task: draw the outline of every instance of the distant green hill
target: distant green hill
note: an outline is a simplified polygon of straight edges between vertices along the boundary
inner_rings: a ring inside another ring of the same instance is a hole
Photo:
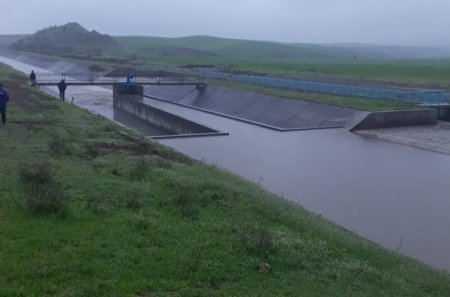
[[[226,59],[233,60],[242,60],[246,59],[272,61],[290,62],[297,61],[310,61],[363,60],[441,58],[450,56],[450,49],[446,49],[419,47],[381,46],[362,44],[341,43],[333,44],[310,44],[288,43],[221,38],[208,36],[195,36],[176,38],[133,36],[112,37],[105,34],[101,34],[94,30],[90,32],[77,23],[69,23],[62,26],[53,26],[39,31],[33,35],[11,36],[0,36],[0,49],[9,46],[10,49],[43,54],[108,62],[112,59],[118,59],[126,64],[144,60],[167,62],[169,58],[174,62],[213,63],[218,60],[201,61],[197,58],[218,58],[226,63]]]
[[[220,38],[205,36],[191,36],[193,37],[173,38],[147,37],[114,37],[128,50],[137,54],[148,55],[157,55],[176,56],[217,56],[229,58],[251,58],[274,59],[281,59],[328,58],[343,57],[351,58],[353,55],[350,50],[336,50],[332,48],[324,46],[290,44],[286,44],[274,42],[256,41]]]
[[[55,26],[44,29],[17,41],[10,45],[10,49],[21,51],[26,51],[47,54],[58,54],[62,53],[69,54],[84,54],[88,53],[97,54],[101,54],[104,50],[108,50],[120,47],[119,46],[118,42],[113,38],[105,34],[101,34],[94,30],[90,32],[77,23],[69,23],[62,26]]]
[[[115,37],[116,40],[122,44],[125,49],[138,55],[151,56],[170,56],[201,57],[214,56],[226,58],[250,58],[276,60],[331,59],[407,59],[450,57],[450,50],[436,48],[416,47],[386,46],[381,46],[361,44],[347,44],[349,43],[323,45],[309,44],[284,43],[265,41],[257,41],[221,38],[206,36],[196,36],[177,38],[145,37],[133,36],[135,37]]]

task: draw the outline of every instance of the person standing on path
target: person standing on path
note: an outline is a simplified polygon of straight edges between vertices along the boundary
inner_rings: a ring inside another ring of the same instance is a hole
[[[30,81],[32,86],[36,86],[36,75],[32,69],[30,76],[29,75]]]
[[[2,115],[2,121],[4,125],[6,122],[6,105],[9,100],[9,98],[8,94],[3,88],[2,84],[0,84],[0,111]]]
[[[66,84],[64,79],[63,79],[58,83],[58,87],[61,101],[62,100],[65,101],[65,91],[67,87],[67,84]]]

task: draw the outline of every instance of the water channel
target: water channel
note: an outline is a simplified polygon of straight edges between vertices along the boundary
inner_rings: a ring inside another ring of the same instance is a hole
[[[192,157],[219,166],[261,185],[268,190],[295,202],[314,212],[387,248],[394,249],[438,268],[450,271],[450,156],[362,137],[341,129],[288,132],[278,132],[226,118],[146,98],[146,103],[223,132],[229,132],[230,136],[161,140],[160,142]],[[90,111],[112,119],[117,118],[112,108],[112,91],[101,87],[68,87],[67,98],[75,97],[74,103]],[[0,61],[28,74],[33,69],[42,73],[46,70],[1,57]],[[152,132],[137,122],[130,124],[146,135]],[[46,92],[55,92],[49,87]]]

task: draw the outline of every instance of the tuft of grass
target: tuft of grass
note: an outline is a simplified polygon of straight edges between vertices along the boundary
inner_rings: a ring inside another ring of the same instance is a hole
[[[174,199],[175,204],[180,211],[183,216],[186,217],[191,218],[195,218],[198,214],[198,207],[196,203],[196,199],[194,190],[193,190],[192,186],[184,185],[186,186],[181,186],[177,194]]]
[[[130,178],[133,180],[140,180],[144,179],[150,169],[151,164],[150,163],[145,157],[141,157],[136,160],[134,165],[130,172]]]
[[[52,156],[57,156],[59,157],[64,156],[68,156],[72,155],[72,150],[66,141],[58,137],[54,137],[48,144],[48,148],[49,152]]]
[[[93,193],[93,194],[89,196],[86,200],[86,209],[91,211],[96,215],[101,215],[105,213],[107,209],[108,205],[108,202],[106,197],[100,193]]]
[[[47,160],[39,160],[34,165],[24,164],[20,165],[19,175],[24,187],[24,206],[35,215],[43,216],[56,215],[61,217],[66,215],[67,211],[67,206],[69,199],[62,187],[54,178],[55,175],[50,165]]]
[[[150,222],[147,216],[141,211],[136,215],[136,217],[135,226],[137,230],[145,230],[149,228],[150,226]]]
[[[260,224],[257,226],[252,226],[243,228],[239,233],[239,242],[243,245],[245,249],[251,253],[261,257],[268,257],[276,251],[276,242],[272,233],[266,225]],[[269,270],[267,266],[261,270]]]
[[[126,207],[130,209],[137,209],[141,208],[143,204],[143,200],[139,192],[135,191],[134,190],[127,198],[126,203]]]
[[[168,169],[172,168],[173,163],[169,160],[158,157],[154,157],[156,158],[152,158],[150,163],[152,167],[164,169]]]

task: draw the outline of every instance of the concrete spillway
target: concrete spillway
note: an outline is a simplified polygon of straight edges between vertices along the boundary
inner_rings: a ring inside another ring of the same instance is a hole
[[[210,85],[203,89],[198,89],[193,86],[172,86],[163,88],[156,86],[149,86],[144,88],[144,94],[149,97],[174,103],[185,106],[208,111],[250,122],[255,122],[277,130],[291,130],[337,128],[342,128],[356,116],[360,113],[358,111],[350,109],[277,97],[213,86]]]

